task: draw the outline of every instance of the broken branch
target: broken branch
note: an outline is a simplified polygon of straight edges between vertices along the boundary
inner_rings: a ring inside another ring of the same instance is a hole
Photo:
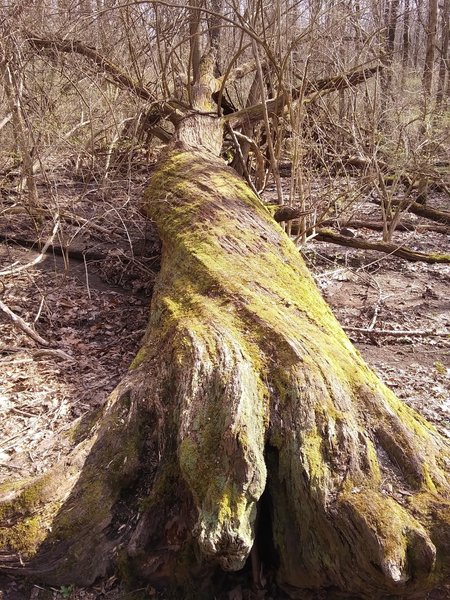
[[[225,116],[224,118],[233,122],[233,126],[236,128],[240,126],[245,122],[255,122],[263,119],[265,108],[269,114],[281,115],[285,109],[288,103],[297,100],[302,96],[303,85],[293,89],[291,93],[285,92],[281,93],[277,97]],[[306,92],[303,98],[303,103],[309,103],[316,99],[319,95],[353,87],[365,81],[379,72],[380,66],[360,70],[326,79],[308,83],[306,87]]]
[[[424,336],[445,337],[450,336],[450,332],[440,332],[432,330],[401,330],[379,329],[363,328],[348,326],[343,326],[343,330],[350,332],[355,332],[368,334],[383,335],[387,335],[396,337],[411,336]]]
[[[5,304],[0,300],[0,308],[11,320],[17,326],[36,342],[43,346],[47,346],[50,344],[32,329],[23,319],[16,314]]]
[[[51,39],[40,38],[35,36],[28,37],[28,43],[36,49],[47,49],[67,53],[75,53],[85,57],[94,63],[104,72],[111,76],[113,81],[120,86],[129,90],[142,99],[148,102],[153,102],[157,107],[157,111],[153,110],[154,114],[159,113],[161,118],[165,117],[176,122],[183,114],[170,102],[160,101],[146,88],[140,85],[120,69],[120,67],[111,62],[92,47],[88,46],[77,40]],[[151,128],[151,133],[163,141],[167,142],[167,132],[156,126],[156,118],[155,121],[155,127]]]
[[[23,271],[39,263],[43,260],[48,249],[53,242],[60,225],[60,220],[57,216],[51,235],[47,240],[40,253],[37,257],[25,265],[21,265],[16,267],[10,267],[1,271],[0,272],[0,276],[9,275],[14,275]]]
[[[412,250],[399,245],[385,242],[369,242],[361,238],[350,238],[333,232],[327,229],[319,229],[315,238],[318,241],[327,242],[353,248],[378,251],[388,254],[397,256],[406,260],[417,262],[424,262],[432,264],[437,263],[450,263],[450,254],[428,254]]]

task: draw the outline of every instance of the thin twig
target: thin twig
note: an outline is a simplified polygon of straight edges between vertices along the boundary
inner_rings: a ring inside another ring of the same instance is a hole
[[[109,236],[114,232],[109,228],[104,227],[93,222],[93,218],[87,219],[79,215],[78,215],[64,211],[59,213],[59,218],[66,222],[79,227],[81,222],[83,226],[87,225],[89,229],[94,230]],[[5,208],[0,214],[20,214],[27,213],[26,208],[18,204],[14,204],[13,206]],[[36,214],[46,216],[48,212],[48,209],[36,208]],[[100,218],[105,215],[101,215],[95,218]]]
[[[0,122],[0,130],[10,122],[12,118],[12,113],[8,113]]]
[[[43,346],[47,346],[50,344],[32,329],[22,318],[17,315],[7,306],[0,300],[0,308],[13,322],[16,325],[30,337],[39,344]]]
[[[55,220],[54,226],[52,232],[50,236],[43,247],[39,255],[33,260],[26,264],[15,267],[10,267],[0,272],[0,276],[5,275],[13,275],[17,274],[38,264],[44,259],[46,252],[50,245],[52,244],[60,225],[60,219],[58,215]]]
[[[74,359],[72,356],[63,351],[59,349],[43,348],[45,349],[41,349],[31,350],[33,357],[48,356],[53,356],[64,360],[73,361]]]
[[[86,259],[84,255],[83,258],[83,259],[85,274],[86,286],[89,299],[90,300],[92,300],[89,283],[89,277]]]
[[[266,104],[266,95],[264,78],[258,47],[255,41],[252,39],[252,46],[257,68],[256,72],[259,80],[261,97],[263,101],[263,118],[265,126],[267,139],[267,145],[270,159],[270,163],[276,186],[278,200],[278,204],[283,205],[283,193],[279,174],[278,165],[275,155],[273,144],[268,110]]]
[[[254,193],[259,196],[259,194],[251,178],[246,165],[242,152],[241,147],[238,141],[236,133],[233,129],[230,123],[226,123],[226,127],[230,134],[236,151],[238,155],[243,171],[244,177]],[[247,140],[250,139],[245,136]]]
[[[373,287],[377,288],[378,296],[377,301],[374,308],[374,313],[371,321],[368,327],[369,331],[373,331],[375,327],[381,307],[383,299],[382,298],[382,294],[381,289],[377,281],[374,279],[375,284]]]
[[[45,302],[45,298],[44,295],[41,299],[40,305],[36,316],[34,319],[34,323],[37,323],[41,315],[42,310]]]

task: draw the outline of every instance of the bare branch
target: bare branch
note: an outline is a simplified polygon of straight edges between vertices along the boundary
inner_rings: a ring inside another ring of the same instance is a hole
[[[93,62],[103,71],[111,75],[115,82],[125,88],[130,90],[139,97],[147,101],[156,102],[157,98],[148,90],[134,81],[120,69],[120,67],[111,62],[99,53],[94,48],[87,46],[80,41],[76,40],[50,39],[41,38],[34,36],[30,36],[27,41],[31,46],[37,49],[48,49],[68,53],[77,53],[89,59]]]
[[[12,118],[12,113],[8,113],[0,122],[0,130],[4,128],[11,120]]]
[[[381,68],[379,65],[374,67],[308,83],[304,98],[304,103],[310,103],[320,95],[344,89],[358,85],[378,73]],[[264,102],[259,104],[246,108],[226,116],[224,118],[233,122],[233,127],[239,127],[244,122],[255,122],[264,119]],[[280,94],[275,98],[269,100],[265,103],[268,113],[278,115],[282,114],[289,102],[297,100],[301,96],[303,85],[293,89],[291,94],[284,92]]]
[[[50,39],[40,38],[32,35],[28,39],[29,44],[36,49],[48,49],[55,50],[66,53],[77,53],[87,58],[97,65],[101,70],[111,76],[114,82],[118,85],[130,91],[142,99],[153,103],[152,114],[154,125],[149,128],[149,131],[164,142],[168,142],[171,136],[157,125],[158,120],[162,118],[166,118],[176,123],[184,114],[176,108],[172,101],[160,101],[146,88],[140,85],[122,71],[120,67],[111,62],[93,48],[77,40]]]
[[[221,86],[224,79],[226,79],[226,83],[229,84],[239,80],[243,78],[247,75],[255,71],[257,66],[255,61],[251,61],[238,66],[231,70],[229,74],[221,76],[218,80]],[[264,70],[265,66],[264,61],[261,61],[261,64]]]
[[[382,66],[378,65],[374,67],[351,72],[328,78],[318,80],[307,83],[305,93],[311,100],[315,98],[316,95],[338,91],[352,87],[364,82],[378,73],[382,70]]]
[[[27,323],[0,300],[0,309],[9,317],[11,321],[23,331],[31,338],[40,345],[44,346],[48,346],[50,344],[48,342],[33,330],[31,326],[27,324]]]
[[[384,242],[370,242],[360,238],[350,238],[346,236],[335,233],[327,229],[319,229],[315,238],[318,241],[333,243],[344,246],[360,249],[372,250],[381,252],[415,262],[424,262],[432,264],[437,263],[442,263],[446,264],[450,263],[450,254],[428,254],[416,251],[396,244]]]
[[[16,267],[11,267],[7,269],[0,271],[0,276],[5,275],[14,275],[34,266],[39,263],[43,260],[48,249],[53,242],[60,225],[60,220],[57,216],[51,235],[47,240],[40,253],[37,257],[25,265],[21,265]]]
[[[349,326],[343,326],[343,330],[350,332],[355,332],[372,335],[372,334],[379,335],[391,336],[395,337],[412,336],[439,337],[446,337],[450,336],[450,332],[429,330],[402,330],[380,329],[361,328],[357,327]]]

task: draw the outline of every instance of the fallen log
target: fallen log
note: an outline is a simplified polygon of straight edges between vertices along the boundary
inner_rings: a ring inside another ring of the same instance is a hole
[[[362,228],[378,231],[383,231],[383,222],[379,221],[368,221],[356,219],[346,220],[342,220],[338,223],[336,219],[329,219],[320,223],[320,226],[325,226],[325,227],[338,225],[355,229]],[[445,225],[417,223],[409,221],[402,221],[396,226],[396,231],[400,231],[409,232],[416,231],[420,232],[425,231],[430,231],[442,234],[450,234],[450,228]]]
[[[428,219],[436,221],[441,223],[450,224],[450,212],[440,210],[432,208],[429,206],[414,202],[409,206],[408,210],[416,215],[424,217]]]
[[[370,242],[358,237],[348,237],[334,232],[328,229],[319,229],[314,239],[318,241],[332,243],[348,247],[366,250],[372,250],[400,257],[406,260],[417,262],[425,262],[430,264],[439,263],[450,263],[450,254],[440,254],[442,253],[427,254],[409,249],[397,244],[384,242]]]
[[[413,203],[408,203],[408,207],[407,211],[422,217],[444,224],[450,224],[450,212],[441,210],[435,209],[427,205],[424,205],[417,202],[411,202]],[[397,200],[393,199],[392,203],[394,207],[400,204],[401,200]],[[382,203],[377,199],[372,199],[372,202],[378,205]]]
[[[215,598],[214,581],[226,571],[242,570],[251,552],[267,552],[262,539],[268,540],[277,583],[291,599],[303,597],[304,588],[345,592],[349,598],[421,597],[448,576],[449,518],[448,452],[445,441],[425,420],[395,397],[364,363],[320,295],[295,247],[242,179],[210,152],[179,145],[160,162],[150,181],[144,204],[162,238],[162,266],[153,297],[148,330],[130,370],[101,410],[84,425],[73,453],[46,475],[0,486],[0,570],[21,576],[28,575],[54,585],[89,584],[115,567],[179,598]],[[395,491],[408,490],[408,502],[398,502]]]

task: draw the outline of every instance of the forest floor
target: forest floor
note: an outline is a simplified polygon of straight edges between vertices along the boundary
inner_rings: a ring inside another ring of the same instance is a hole
[[[60,177],[57,182],[43,183],[38,190],[49,211],[63,216],[53,241],[53,252],[45,254],[37,264],[19,269],[40,257],[37,241],[45,243],[55,223],[50,219],[37,225],[21,212],[17,197],[5,194],[0,201],[0,300],[46,339],[48,346],[38,345],[0,310],[0,481],[42,474],[70,449],[70,431],[75,421],[102,405],[131,362],[146,327],[151,292],[159,264],[159,243],[150,223],[138,211],[147,175],[144,171],[133,183],[118,179],[100,187],[94,182],[85,183]],[[324,296],[345,328],[365,359],[398,396],[428,418],[444,436],[450,437],[450,265],[413,263],[391,256],[311,241],[302,252]],[[0,600],[88,600],[133,598],[133,594],[121,592],[114,577],[91,589],[45,588],[4,576],[0,578]],[[412,216],[418,223],[414,232],[395,233],[393,241],[424,252],[450,252],[448,236],[420,229],[425,220]],[[352,215],[379,220],[379,207],[366,201],[352,207]],[[230,600],[257,598],[238,583],[229,595]],[[435,193],[429,203],[447,211],[448,198]],[[433,600],[450,599],[450,588],[440,588],[428,597]],[[356,233],[367,239],[380,239],[381,233],[361,229]],[[382,334],[380,330],[394,331],[392,335]],[[152,598],[151,590],[146,590],[145,597]],[[258,598],[275,598],[261,593]],[[355,328],[372,330],[359,333]]]

